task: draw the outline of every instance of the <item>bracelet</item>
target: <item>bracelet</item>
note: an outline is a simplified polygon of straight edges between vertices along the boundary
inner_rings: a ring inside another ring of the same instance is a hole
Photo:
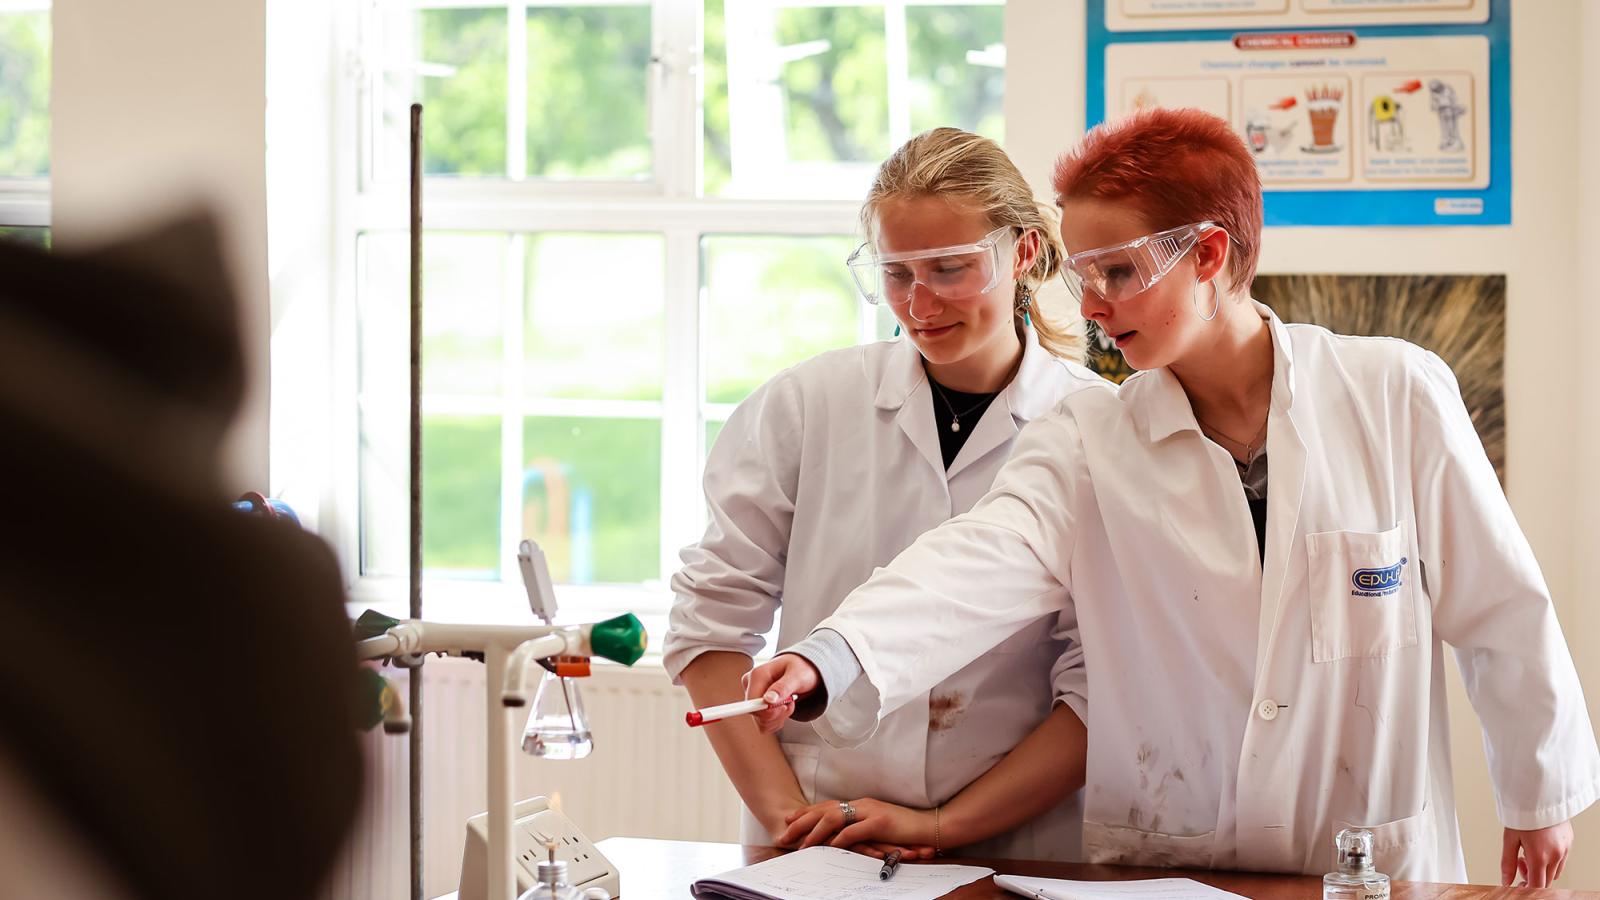
[[[942,855],[940,844],[940,824],[939,822],[941,806],[935,806],[934,815],[934,849],[936,857]]]

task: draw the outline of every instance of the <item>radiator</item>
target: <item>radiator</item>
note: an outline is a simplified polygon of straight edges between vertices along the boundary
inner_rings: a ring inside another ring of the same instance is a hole
[[[623,836],[732,842],[738,840],[739,802],[702,733],[683,724],[689,698],[655,665],[634,669],[596,665],[594,675],[580,683],[596,746],[585,760],[554,762],[516,753],[517,798],[559,794],[561,807],[592,840]],[[486,809],[484,665],[464,660],[434,657],[423,666],[424,864],[425,896],[432,898],[456,890],[467,818]],[[375,731],[362,737],[368,764],[367,784],[357,824],[345,853],[322,895],[323,900],[403,900],[408,894],[407,774],[409,762],[408,739]],[[386,670],[404,691],[405,671]]]

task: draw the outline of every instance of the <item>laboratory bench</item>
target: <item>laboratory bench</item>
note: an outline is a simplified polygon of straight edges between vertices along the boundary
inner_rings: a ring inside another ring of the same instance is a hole
[[[682,900],[691,896],[690,885],[696,880],[772,858],[783,852],[774,848],[718,843],[676,841],[619,837],[599,841],[597,847],[622,873],[622,900]],[[1321,876],[1283,875],[1212,871],[1177,870],[1013,860],[942,858],[938,862],[983,865],[1002,873],[1079,880],[1121,880],[1145,878],[1185,877],[1257,900],[1321,900]],[[1559,889],[1539,889],[1397,881],[1392,884],[1392,900],[1600,900],[1600,892]],[[953,900],[1017,900],[1019,896],[997,887],[989,877],[945,895]]]

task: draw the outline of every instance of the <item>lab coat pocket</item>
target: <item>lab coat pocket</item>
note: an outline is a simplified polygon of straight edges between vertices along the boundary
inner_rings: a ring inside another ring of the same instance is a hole
[[[1083,825],[1083,845],[1085,862],[1095,864],[1132,865],[1172,868],[1210,868],[1212,861],[1215,831],[1194,835],[1176,835],[1124,826],[1103,824],[1086,820]]]
[[[816,782],[820,759],[821,747],[815,744],[780,742],[780,746],[792,770],[808,804],[816,802]]]
[[[1403,524],[1383,533],[1336,531],[1306,535],[1313,662],[1320,663],[1349,658],[1376,658],[1418,644],[1414,585],[1417,569]]]
[[[1438,880],[1438,873],[1431,872],[1434,855],[1429,837],[1429,812],[1425,809],[1421,814],[1375,825],[1360,825],[1335,819],[1333,835],[1344,829],[1363,828],[1373,834],[1373,863],[1377,870],[1395,879],[1406,880]],[[1332,855],[1328,871],[1332,871]],[[1333,847],[1330,839],[1328,846]]]

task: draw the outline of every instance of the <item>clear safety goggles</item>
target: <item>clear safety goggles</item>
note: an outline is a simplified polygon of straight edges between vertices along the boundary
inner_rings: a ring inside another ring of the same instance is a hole
[[[1210,220],[1146,235],[1124,243],[1068,255],[1063,266],[1063,277],[1074,296],[1081,302],[1087,290],[1111,303],[1126,300],[1154,287],[1194,247],[1205,232],[1216,226]]]
[[[1000,226],[975,243],[894,253],[879,253],[868,243],[863,243],[845,261],[864,299],[873,304],[901,304],[909,301],[915,286],[920,284],[943,299],[954,301],[966,300],[992,290],[999,283],[1003,258],[1007,264],[1014,241],[1011,226]]]

